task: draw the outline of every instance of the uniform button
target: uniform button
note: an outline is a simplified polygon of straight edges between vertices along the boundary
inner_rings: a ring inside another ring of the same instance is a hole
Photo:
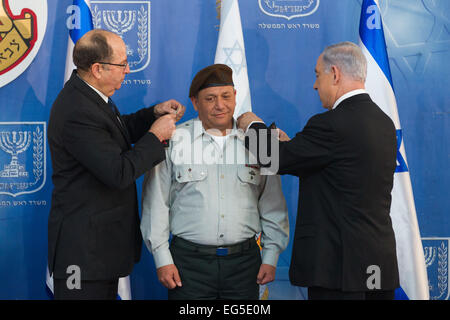
[[[220,176],[222,180],[223,178],[224,180],[224,175],[223,174]]]
[[[223,213],[221,216],[222,220],[224,217]]]

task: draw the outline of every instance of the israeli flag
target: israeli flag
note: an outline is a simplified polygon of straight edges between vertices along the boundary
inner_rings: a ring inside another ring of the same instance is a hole
[[[236,108],[234,114],[235,118],[244,113],[252,110],[248,76],[247,71],[247,66],[244,42],[239,8],[239,4],[237,0],[221,0],[220,17],[220,28],[215,58],[214,62],[227,65],[233,70],[233,81],[237,92],[236,101]]]
[[[396,299],[429,300],[429,294],[428,281],[423,249],[417,220],[413,194],[403,141],[402,134],[389,64],[379,4],[377,0],[363,0],[359,31],[360,37],[360,46],[368,61],[368,71],[366,83],[366,88],[372,99],[394,122],[397,133],[397,165],[392,193],[391,217],[396,240],[401,289],[397,290]]]
[[[66,61],[65,74],[64,79],[64,83],[71,77],[72,71],[76,68],[73,62],[73,55],[72,57],[73,49],[75,44],[84,34],[93,29],[92,17],[91,10],[90,0],[74,0],[72,5],[68,6],[66,12],[68,15],[66,22],[67,29],[69,30],[69,36],[67,48]]]
[[[73,62],[73,51],[75,44],[84,34],[93,29],[93,25],[92,18],[90,0],[73,0],[73,4],[67,7],[66,12],[68,16],[66,22],[67,29],[69,30],[69,35],[67,48],[64,83],[69,79],[73,71],[76,67]],[[129,276],[119,279],[118,288],[118,294],[117,299],[122,300],[131,300],[131,290]],[[48,291],[53,299],[54,290],[53,279],[49,272],[48,266],[47,268],[46,277],[46,283]]]

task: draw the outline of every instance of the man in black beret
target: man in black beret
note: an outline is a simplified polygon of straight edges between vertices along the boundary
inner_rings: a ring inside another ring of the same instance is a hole
[[[159,281],[169,289],[169,299],[259,299],[259,285],[274,281],[277,262],[280,253],[286,248],[288,241],[288,219],[286,206],[279,176],[261,176],[259,167],[248,164],[248,152],[244,147],[243,132],[237,129],[233,116],[236,104],[236,91],[233,84],[231,69],[227,65],[215,64],[200,70],[194,78],[188,94],[199,117],[179,125],[166,152],[166,158],[147,175],[144,185],[141,229],[145,243],[153,255]],[[260,233],[262,250],[258,247],[255,236]],[[170,232],[174,236],[169,247]]]
[[[229,86],[234,87],[232,76],[232,69],[226,65],[222,64],[215,64],[207,67],[198,72],[192,81],[191,86],[189,92],[189,98],[197,96],[198,92],[205,88],[221,86]]]

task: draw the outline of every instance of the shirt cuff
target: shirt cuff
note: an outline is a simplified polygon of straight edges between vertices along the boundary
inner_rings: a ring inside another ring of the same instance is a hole
[[[172,257],[169,249],[161,249],[154,252],[153,251],[153,256],[155,263],[156,268],[158,268],[162,267],[166,265],[174,264],[173,259]]]
[[[274,267],[277,267],[278,257],[279,259],[279,253],[275,250],[271,249],[267,249],[263,248],[262,253],[262,264],[266,264],[271,265]]]

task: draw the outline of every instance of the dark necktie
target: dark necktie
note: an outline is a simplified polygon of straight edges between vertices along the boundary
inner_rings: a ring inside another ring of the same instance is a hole
[[[119,123],[123,126],[122,122],[120,118],[120,114],[115,104],[111,98],[108,98],[108,104],[110,107],[112,111],[116,117]]]

